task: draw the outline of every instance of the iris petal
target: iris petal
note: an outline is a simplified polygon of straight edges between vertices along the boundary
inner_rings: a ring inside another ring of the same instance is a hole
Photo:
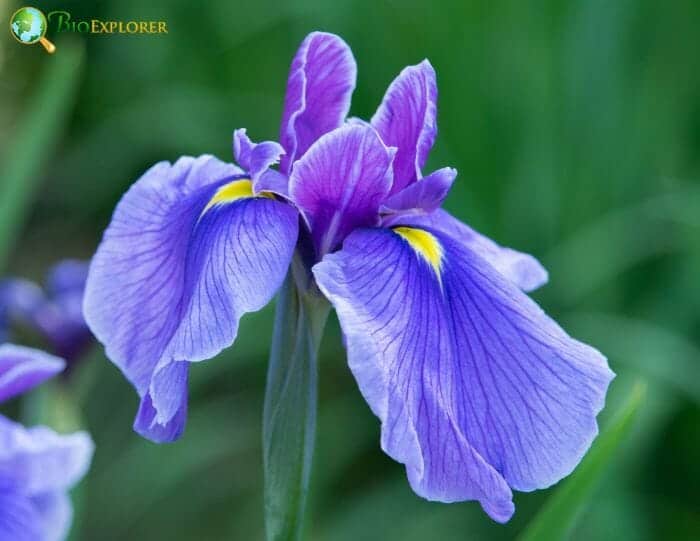
[[[392,213],[387,219],[395,221],[404,215],[421,215],[429,213],[439,208],[447,195],[457,174],[455,169],[447,167],[438,170],[397,192],[382,203],[381,209],[382,213]]]
[[[73,510],[71,500],[67,493],[59,491],[33,497],[32,502],[38,514],[38,522],[43,533],[40,541],[63,541],[67,536],[73,516]]]
[[[34,387],[63,370],[65,366],[64,360],[35,349],[9,344],[1,344],[0,349],[0,402],[18,395]]]
[[[134,424],[134,429],[143,436],[153,441],[161,443],[175,440],[183,433],[187,415],[187,390],[189,370],[189,363],[182,361],[166,362],[162,368],[156,368],[148,392],[142,399]]]
[[[382,423],[382,448],[392,457],[405,464],[411,486],[422,497],[447,502],[477,498],[491,518],[506,522],[514,512],[510,489],[527,490],[549,486],[570,472],[580,460],[598,431],[595,416],[602,407],[608,384],[613,375],[601,353],[571,338],[532,301],[470,247],[436,230],[426,231],[439,243],[442,256],[439,275],[406,237],[388,229],[362,229],[349,235],[340,251],[329,255],[313,269],[317,282],[336,309],[347,342],[348,362],[367,401]]]
[[[168,364],[179,361],[200,361],[210,358],[235,341],[240,316],[262,308],[272,297],[285,276],[297,238],[299,214],[291,205],[267,197],[255,197],[240,190],[225,190],[232,182],[241,182],[239,169],[208,156],[197,158],[183,158],[174,164],[158,163],[135,183],[119,204],[91,265],[84,304],[86,319],[96,337],[106,346],[107,355],[125,374],[143,399],[137,425],[152,414],[158,425],[168,425],[162,412],[149,410],[159,408],[160,400],[151,394],[156,367],[165,371]],[[163,409],[184,423],[183,409],[168,406]],[[176,427],[168,433],[178,435],[182,431]]]
[[[355,86],[357,70],[355,60],[349,47],[342,39],[335,35],[321,32],[313,32],[305,38],[295,56],[291,65],[287,86],[283,116],[280,132],[280,141],[286,152],[281,161],[281,171],[287,175],[291,172],[292,166],[320,136],[342,125],[349,110],[351,96]]]
[[[30,498],[24,495],[10,491],[0,491],[0,540],[5,541],[34,541],[41,540],[43,534],[40,522],[40,516],[35,506],[32,502]]]
[[[0,477],[4,486],[11,488],[29,496],[35,496],[56,491],[64,491],[73,487],[86,473],[92,458],[94,447],[89,435],[83,431],[67,435],[61,435],[46,427],[41,426],[28,428],[0,416]]]
[[[467,245],[490,263],[494,268],[524,291],[532,291],[547,283],[548,279],[548,274],[545,268],[531,255],[506,247],[501,246],[455,218],[446,211],[440,208],[429,214],[421,216],[413,215],[402,215],[393,222],[430,228],[444,233]]]
[[[321,137],[296,164],[290,180],[290,194],[293,201],[300,209],[309,226],[318,253],[322,254],[335,249],[347,234],[357,227],[377,225],[379,218],[379,205],[391,188],[391,164],[396,150],[385,147],[373,128],[359,125],[346,125]]]
[[[270,167],[278,162],[281,155],[284,154],[284,150],[279,143],[271,141],[265,141],[261,143],[255,143],[250,140],[246,133],[246,129],[239,129],[234,132],[234,155],[238,164],[245,169],[250,176],[254,186],[256,195],[261,191],[258,187],[258,181],[261,177]]]
[[[394,164],[394,183],[391,193],[396,193],[421,177],[421,169],[424,165],[435,140],[437,129],[436,113],[437,109],[437,88],[435,72],[429,61],[425,60],[419,64],[405,68],[390,85],[377,111],[371,120],[371,124],[377,129],[386,145],[399,148]]]

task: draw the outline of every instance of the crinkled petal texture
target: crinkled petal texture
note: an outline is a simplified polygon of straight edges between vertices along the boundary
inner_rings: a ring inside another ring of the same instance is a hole
[[[72,508],[67,493],[86,473],[92,458],[94,446],[89,436],[83,432],[60,436],[46,427],[36,427],[29,429],[0,416],[0,540],[60,541],[66,537],[72,516]]]
[[[298,232],[298,213],[292,206],[271,198],[254,196],[250,179],[241,177],[241,171],[210,156],[196,158],[182,158],[172,165],[166,162],[155,165],[138,180],[121,200],[91,265],[84,306],[87,321],[95,336],[105,345],[107,354],[134,385],[143,401],[135,425],[140,433],[156,441],[170,441],[181,433],[185,421],[187,364],[178,361],[199,361],[211,358],[234,341],[242,314],[260,309],[269,301],[282,282],[290,263]]]
[[[395,229],[366,229],[356,231],[346,239],[342,250],[327,257],[313,268],[317,282],[337,311],[347,343],[349,364],[367,401],[382,423],[382,449],[405,466],[413,490],[425,498],[446,502],[477,499],[488,514],[497,521],[507,521],[514,512],[511,489],[528,491],[550,485],[573,470],[597,433],[596,414],[602,408],[607,387],[613,375],[601,353],[569,337],[553,320],[473,249],[439,232],[404,227]]]
[[[14,489],[28,496],[35,496],[52,492],[68,490],[80,480],[86,473],[92,457],[94,446],[89,435],[83,431],[67,435],[61,435],[46,427],[40,426],[28,428],[0,416],[0,486]]]
[[[322,255],[336,248],[349,233],[358,227],[378,225],[380,204],[391,188],[391,165],[396,149],[388,149],[370,126],[346,125],[321,137],[295,165],[290,181],[290,196],[301,211],[309,227],[318,254]]]
[[[286,152],[281,161],[281,171],[287,175],[291,172],[292,166],[320,136],[340,126],[344,121],[349,110],[352,93],[355,87],[357,70],[355,60],[349,47],[341,38],[335,35],[321,32],[313,32],[304,39],[292,62],[288,79],[283,116],[280,132],[280,141]]]
[[[65,361],[39,350],[11,344],[1,344],[0,349],[0,403],[32,388],[65,369]]]
[[[234,156],[237,163],[247,171],[250,176],[253,183],[254,191],[257,194],[260,190],[256,189],[260,177],[267,172],[270,167],[278,162],[280,157],[285,152],[280,144],[272,141],[265,141],[261,143],[255,143],[250,140],[246,133],[246,129],[242,128],[234,131]]]
[[[401,224],[425,227],[439,231],[458,240],[480,255],[504,276],[526,292],[532,291],[547,283],[548,279],[548,273],[538,260],[531,255],[506,247],[502,247],[489,238],[479,233],[454,217],[443,209],[439,209],[429,214],[421,216],[402,216],[399,220]]]
[[[436,113],[437,107],[437,88],[435,72],[429,61],[425,60],[418,65],[406,67],[390,85],[377,111],[371,120],[371,124],[377,129],[386,145],[399,148],[394,164],[394,182],[391,193],[398,192],[421,177],[421,169],[424,165],[435,140],[437,129]]]

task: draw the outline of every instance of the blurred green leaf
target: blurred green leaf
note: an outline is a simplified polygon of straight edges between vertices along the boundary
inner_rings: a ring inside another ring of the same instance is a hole
[[[182,440],[169,445],[157,445],[147,441],[133,433],[129,425],[122,426],[122,437],[127,439],[129,444],[126,450],[111,459],[107,467],[91,476],[91,505],[100,510],[99,517],[89,517],[99,533],[99,538],[106,540],[128,538],[134,524],[148,514],[157,503],[172,493],[186,480],[194,479],[199,486],[201,472],[219,462],[236,463],[235,457],[242,455],[257,440],[253,437],[259,433],[256,429],[259,417],[258,411],[245,406],[252,403],[249,396],[244,395],[214,400],[195,406],[190,413],[189,425]],[[210,421],[228,416],[232,412],[236,413],[235,425],[227,426]],[[245,470],[236,472],[237,478],[256,473]],[[230,486],[226,486],[227,493],[236,490]],[[116,502],[113,494],[120,494]]]
[[[3,162],[0,178],[0,269],[4,267],[16,237],[25,219],[34,196],[40,185],[40,174],[45,164],[49,162],[54,145],[65,126],[65,119],[73,105],[84,55],[83,44],[74,40],[59,41],[57,51],[54,56],[47,56],[45,71],[33,89],[35,93],[25,106],[25,113],[20,115],[12,144],[7,148],[2,158]]]
[[[693,249],[682,236],[672,234],[675,227],[691,225],[688,221],[689,208],[694,208],[696,212],[700,207],[700,190],[695,186],[686,186],[675,192],[650,198],[640,203],[612,211],[597,219],[554,248],[545,259],[547,267],[559,271],[552,278],[551,295],[563,302],[574,304],[585,295],[644,261],[664,253]]]
[[[560,541],[567,538],[582,510],[586,505],[598,481],[616,454],[617,449],[624,440],[628,433],[646,393],[646,384],[638,382],[633,388],[627,400],[616,413],[609,425],[599,436],[579,466],[548,500],[540,511],[519,537],[519,541]]]

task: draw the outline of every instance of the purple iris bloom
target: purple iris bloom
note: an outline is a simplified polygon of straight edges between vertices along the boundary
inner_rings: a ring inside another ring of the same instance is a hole
[[[63,436],[44,426],[27,428],[0,415],[0,541],[60,541],[66,537],[72,518],[72,506],[67,492],[85,475],[91,460],[94,446],[88,434],[83,431]],[[0,347],[0,402],[19,395],[63,370],[65,366],[64,360],[37,350],[3,343]]]
[[[234,153],[240,168],[206,156],[156,164],[135,183],[119,203],[90,268],[84,309],[89,326],[142,397],[134,429],[154,441],[171,441],[181,434],[186,419],[188,365],[213,357],[234,342],[240,317],[267,304],[280,286],[294,256],[336,310],[345,338],[349,365],[368,404],[382,422],[381,445],[385,452],[404,465],[413,491],[427,499],[448,502],[476,499],[493,519],[506,522],[514,512],[511,489],[528,491],[549,486],[573,470],[597,434],[596,418],[613,375],[600,352],[571,338],[524,293],[547,282],[547,273],[533,257],[498,245],[439,209],[457,173],[448,167],[424,176],[422,171],[436,136],[437,89],[434,70],[428,61],[406,68],[390,86],[372,121],[346,120],[357,69],[350,49],[338,36],[314,32],[305,39],[293,61],[288,82],[279,144],[268,142],[254,145],[240,129],[235,135]],[[281,156],[280,171],[269,169]]]
[[[48,273],[44,289],[33,282],[18,278],[7,279],[0,281],[0,341],[9,340],[10,326],[20,326],[38,332],[46,342],[50,351],[63,358],[71,365],[84,353],[92,341],[92,335],[85,322],[82,310],[83,295],[89,266],[88,262],[75,260],[64,260],[53,266]]]

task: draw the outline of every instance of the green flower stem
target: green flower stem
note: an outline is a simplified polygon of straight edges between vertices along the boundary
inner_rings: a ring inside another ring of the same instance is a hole
[[[273,338],[268,371],[263,420],[264,496],[267,541],[289,541],[301,539],[306,498],[309,486],[315,438],[318,384],[318,351],[330,306],[296,258],[278,297]]]

